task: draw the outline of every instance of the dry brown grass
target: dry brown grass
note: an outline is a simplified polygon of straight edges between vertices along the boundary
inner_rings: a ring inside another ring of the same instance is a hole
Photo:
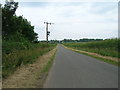
[[[64,46],[65,48],[75,51],[82,53],[87,53],[85,54],[96,56],[102,58],[107,59],[118,62],[119,60],[120,62],[120,59],[113,57],[100,55],[100,54],[90,52],[79,50],[71,48]]]
[[[46,78],[47,74],[45,73],[43,73],[45,74],[41,73],[41,71],[47,63],[52,56],[53,56],[56,50],[56,48],[47,53],[42,56],[40,56],[36,62],[32,64],[27,64],[29,65],[22,66],[15,71],[14,74],[13,74],[5,79],[3,81],[3,88],[31,88],[42,87],[43,84]]]

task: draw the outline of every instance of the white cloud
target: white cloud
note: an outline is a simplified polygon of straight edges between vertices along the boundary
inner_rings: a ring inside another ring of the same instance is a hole
[[[108,10],[105,10],[105,8],[109,8],[109,6],[107,7],[102,6],[102,4],[95,8],[94,5],[96,3],[80,3],[80,5],[67,5],[63,3],[62,4],[50,3],[51,4],[43,7],[19,7],[17,11],[17,15],[22,15],[30,21],[31,21],[32,25],[36,26],[35,27],[35,31],[39,34],[39,40],[44,39],[45,39],[45,24],[42,22],[47,21],[52,22],[56,24],[50,26],[50,28],[51,34],[50,39],[61,39],[68,38],[77,39],[85,37],[94,38],[108,38],[117,37],[117,32],[118,28],[117,21],[117,6],[113,8]],[[103,12],[99,12],[102,8]],[[107,2],[106,5],[108,5]],[[115,4],[117,5],[117,3]],[[112,3],[111,4],[112,6]]]
[[[36,3],[37,2],[108,2],[108,0],[35,0]],[[25,0],[27,1],[23,0],[16,0],[14,1],[23,2],[33,2],[34,0]],[[118,2],[120,0],[109,0],[109,2]]]

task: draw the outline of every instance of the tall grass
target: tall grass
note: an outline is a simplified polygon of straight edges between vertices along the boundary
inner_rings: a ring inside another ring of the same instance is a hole
[[[97,53],[102,55],[105,56],[117,57],[120,58],[120,47],[119,49],[120,45],[120,39],[108,39],[110,40],[96,41],[92,42],[78,43],[64,43],[65,46],[71,47],[77,49],[84,50],[85,51]]]
[[[4,51],[3,49],[2,65],[3,67],[2,66],[3,72],[2,71],[3,78],[4,78],[13,73],[16,69],[18,67],[22,65],[29,64],[35,62],[39,56],[40,56],[54,48],[56,46],[53,44],[47,44],[43,43],[33,44],[29,44],[27,45],[19,43],[12,43],[8,45],[4,45],[3,43],[4,48],[3,46]],[[12,47],[13,46],[15,47]]]

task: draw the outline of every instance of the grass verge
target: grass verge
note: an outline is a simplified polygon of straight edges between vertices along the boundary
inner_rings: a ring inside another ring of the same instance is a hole
[[[40,76],[36,84],[36,87],[39,88],[44,88],[44,85],[48,75],[53,63],[56,53],[57,50],[56,49],[53,55],[52,55],[46,64],[46,66],[45,64],[42,70],[41,69],[39,76],[40,74]]]
[[[120,45],[120,39],[108,39],[110,40],[96,41],[87,42],[73,43],[64,43],[62,44],[68,47],[74,48],[75,49],[84,51],[94,53],[96,53],[100,55],[105,56],[116,58],[120,58],[120,47],[119,49]]]
[[[51,66],[52,66],[52,62],[54,58],[56,50],[56,48],[54,48],[54,49],[39,57],[33,64],[29,64],[22,66],[15,71],[14,74],[10,75],[8,78],[3,80],[3,88],[42,88],[44,84],[46,79]],[[51,63],[49,66],[48,62],[51,61]],[[48,67],[47,68],[47,69],[44,68]]]
[[[50,45],[42,44],[38,44],[35,48],[31,49],[23,50],[19,50],[12,52],[8,54],[3,55],[3,56],[2,60],[3,58],[2,67],[3,65],[2,70],[3,68],[2,76],[3,78],[7,78],[9,75],[13,74],[15,70],[19,67],[23,65],[30,64],[34,63],[37,59],[40,55],[41,56],[46,53],[53,49],[55,46],[56,45]]]
[[[40,77],[36,85],[37,85],[37,88],[44,88],[44,85],[50,70],[53,64],[53,62],[56,54],[56,50],[54,54],[52,57],[50,57],[50,59],[48,61],[47,64],[43,68],[42,71],[40,72]],[[38,85],[37,84],[38,84]]]
[[[55,57],[55,52],[54,54],[50,59],[47,64],[43,69],[41,72],[43,73],[48,72],[49,72],[50,69],[53,63],[53,61]]]
[[[111,60],[106,58],[104,58],[94,55],[92,55],[88,54],[92,52],[82,52],[73,48],[69,47],[69,48],[65,46],[64,47],[66,48],[76,52],[79,53],[92,57],[97,59],[108,63],[111,64],[118,66],[120,66],[120,63],[116,61]]]

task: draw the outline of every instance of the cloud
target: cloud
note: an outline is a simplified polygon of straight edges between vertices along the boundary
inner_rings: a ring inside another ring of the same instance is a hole
[[[42,22],[46,21],[56,23],[53,25],[49,26],[49,31],[50,29],[51,33],[50,39],[61,39],[68,38],[77,39],[86,37],[93,38],[108,38],[117,37],[117,33],[118,28],[117,24],[118,20],[117,19],[118,15],[117,8],[117,3],[105,2],[106,3],[90,2],[88,3],[84,2],[70,3],[66,2],[58,3],[54,2],[56,3],[40,3],[34,4],[38,6],[35,6],[30,3],[26,3],[29,5],[25,6],[21,2],[17,11],[17,15],[22,15],[30,21],[31,21],[32,25],[36,26],[35,27],[35,31],[39,34],[39,40],[45,40],[45,24]]]
[[[108,0],[35,0],[36,3],[37,2],[108,2]],[[23,2],[33,2],[34,0],[25,0],[27,1],[23,0],[16,0],[14,1]],[[109,2],[118,2],[120,0],[109,0]]]

